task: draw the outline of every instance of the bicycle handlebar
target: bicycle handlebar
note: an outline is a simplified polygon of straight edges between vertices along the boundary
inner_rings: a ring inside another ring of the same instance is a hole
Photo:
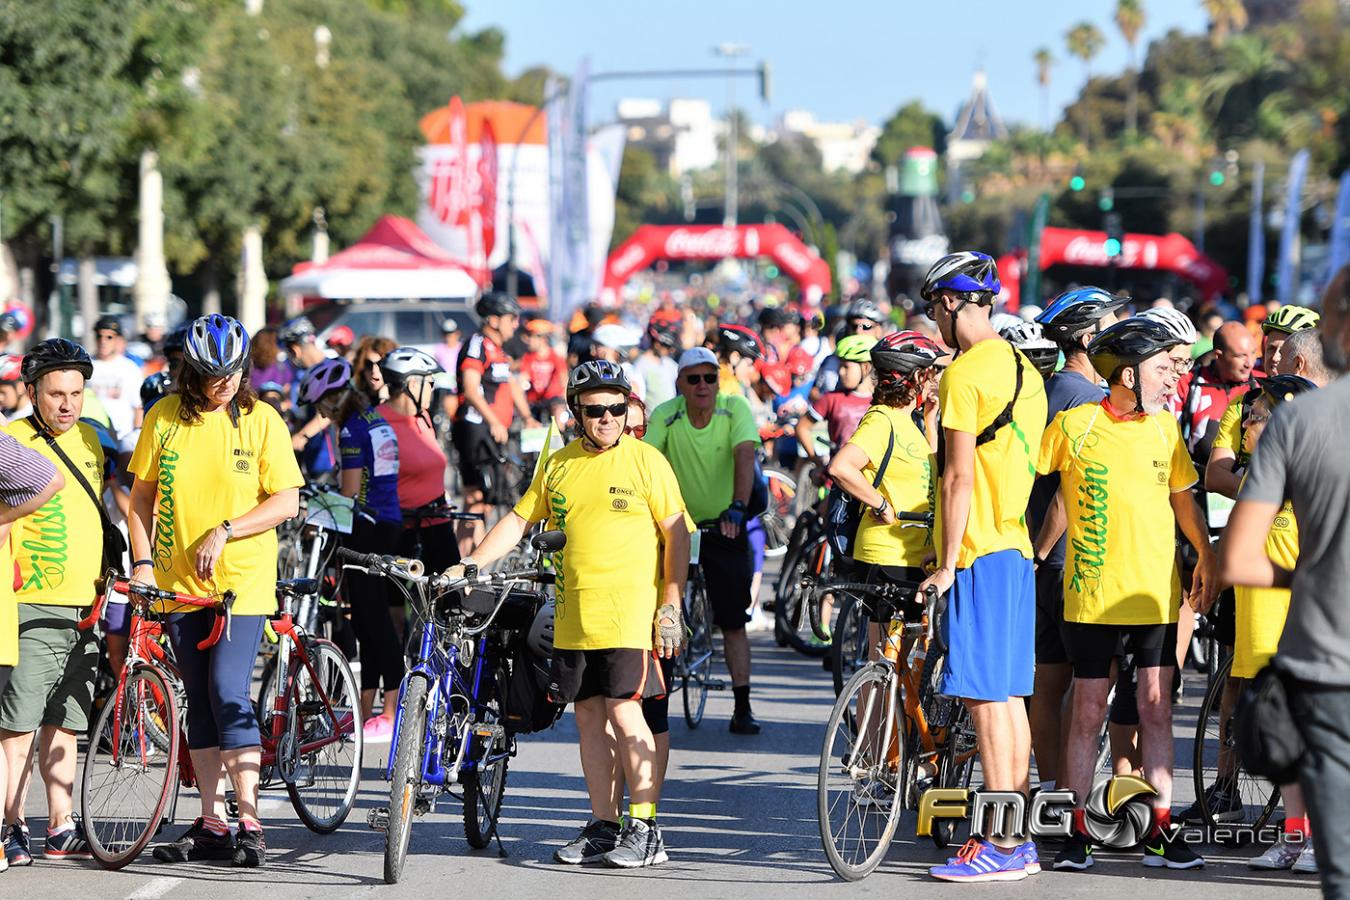
[[[147,601],[158,601],[214,610],[217,616],[210,635],[197,644],[198,650],[206,650],[218,643],[222,634],[229,636],[233,604],[238,597],[234,591],[228,590],[218,597],[201,597],[161,589],[156,586],[137,582],[117,576],[115,570],[108,569],[102,579],[103,589],[96,597],[89,614],[79,622],[77,627],[81,630],[89,630],[100,618],[110,592],[121,593]]]

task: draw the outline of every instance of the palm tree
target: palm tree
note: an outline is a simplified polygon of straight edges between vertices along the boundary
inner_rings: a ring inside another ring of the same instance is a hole
[[[1043,128],[1047,133],[1050,129],[1049,110],[1049,90],[1051,74],[1051,69],[1054,59],[1049,48],[1042,46],[1035,51],[1033,56],[1037,69],[1037,82],[1041,90],[1041,115]]]
[[[1070,54],[1081,59],[1085,67],[1085,87],[1091,76],[1090,65],[1092,60],[1104,46],[1105,40],[1099,28],[1091,22],[1084,21],[1077,24],[1066,33],[1066,45]],[[1084,142],[1088,142],[1089,138],[1085,120],[1081,124]]]
[[[1147,18],[1141,0],[1117,0],[1114,20],[1129,48],[1129,59],[1130,83],[1126,111],[1126,129],[1129,136],[1133,137],[1137,130],[1138,94],[1137,40]]]
[[[1248,23],[1248,17],[1244,0],[1201,0],[1201,4],[1210,19],[1212,41],[1217,45],[1224,44],[1232,33],[1244,31]]]

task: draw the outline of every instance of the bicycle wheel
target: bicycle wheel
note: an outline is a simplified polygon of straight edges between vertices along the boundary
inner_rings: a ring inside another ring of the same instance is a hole
[[[957,701],[954,718],[948,727],[934,786],[944,788],[969,788],[974,768],[977,743],[972,720],[966,707]],[[931,838],[939,849],[945,848],[954,843],[958,830],[964,823],[949,819],[940,819],[933,822]]]
[[[509,760],[509,743],[500,721],[496,699],[491,699],[483,711],[484,720],[471,726],[474,733],[476,752],[473,766],[461,770],[460,779],[463,789],[463,817],[466,840],[471,847],[478,849],[486,848],[496,830],[503,799]],[[505,673],[501,672],[495,684],[504,684]]]
[[[807,545],[789,577],[790,589],[786,591],[775,608],[775,634],[796,651],[811,658],[822,658],[828,652],[830,644],[816,638],[812,624],[812,614],[808,613],[806,596],[801,584],[802,577],[809,573],[819,580],[828,576],[829,560],[828,542],[822,533]],[[820,603],[819,595],[810,600],[814,603]],[[813,611],[818,618],[820,612],[818,608]]]
[[[817,814],[823,848],[833,870],[843,879],[856,882],[871,873],[882,861],[896,830],[901,804],[897,791],[900,770],[898,742],[899,713],[892,665],[880,661],[858,670],[845,686],[831,711],[820,756],[817,791]]]
[[[384,876],[386,883],[393,884],[398,882],[405,864],[410,838],[411,826],[422,778],[423,748],[427,725],[426,712],[428,697],[428,684],[425,678],[415,675],[407,680],[400,710],[400,721],[391,780],[388,810],[389,814],[384,859]]]
[[[770,558],[782,557],[787,550],[796,498],[796,481],[791,475],[778,469],[767,468],[763,470],[768,484],[769,502],[768,507],[761,517],[766,536],[765,557]]]
[[[334,832],[345,821],[354,804],[360,783],[364,732],[357,722],[360,708],[358,687],[347,661],[336,646],[326,641],[306,640],[310,666],[295,657],[291,657],[288,698],[288,727],[283,738],[283,746],[277,748],[277,770],[286,782],[288,794],[300,820],[311,830],[323,834]]]
[[[792,583],[793,573],[812,534],[814,518],[812,514],[802,514],[797,520],[789,536],[776,583],[772,603],[776,620],[784,602],[790,593]],[[775,637],[780,646],[786,646],[786,638],[779,638],[776,627]],[[765,608],[769,609],[769,604],[765,604]]]
[[[1265,827],[1279,802],[1278,788],[1265,779],[1250,773],[1242,766],[1232,729],[1232,712],[1224,719],[1222,712],[1222,694],[1230,673],[1232,659],[1223,661],[1207,691],[1198,716],[1194,745],[1193,771],[1196,795],[1205,823],[1209,826],[1247,826],[1253,832]]]
[[[83,822],[94,858],[106,869],[120,869],[134,859],[158,831],[176,777],[178,741],[156,742],[153,733],[179,735],[179,714],[175,695],[156,668],[138,667],[128,675],[118,694],[110,698],[100,713],[85,756],[80,802]]]
[[[710,619],[702,570],[699,569],[690,583],[686,603],[685,622],[689,632],[689,640],[684,652],[681,680],[681,690],[686,724],[691,729],[699,727],[704,714],[712,671],[714,650],[712,628]]]
[[[830,650],[834,688],[837,697],[850,677],[867,662],[872,644],[869,635],[870,618],[865,611],[860,599],[850,594],[836,622],[834,640]]]

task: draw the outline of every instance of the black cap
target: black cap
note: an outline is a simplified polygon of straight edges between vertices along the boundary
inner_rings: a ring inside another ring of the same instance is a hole
[[[120,336],[123,335],[123,329],[119,318],[115,316],[106,315],[99,318],[96,322],[93,329],[95,334],[102,331],[111,331]]]

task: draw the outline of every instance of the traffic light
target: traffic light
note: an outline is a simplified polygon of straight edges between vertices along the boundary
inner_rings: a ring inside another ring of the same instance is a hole
[[[1075,173],[1070,179],[1069,184],[1070,189],[1075,192],[1081,192],[1085,187],[1085,178],[1080,174]]]
[[[1209,174],[1209,182],[1212,186],[1219,187],[1225,183],[1226,179],[1226,174],[1224,170],[1220,168],[1212,168]]]
[[[1108,260],[1114,262],[1119,259],[1123,251],[1123,242],[1125,234],[1121,217],[1118,213],[1108,213],[1104,218],[1104,228],[1106,235],[1104,243],[1104,250]]]
[[[1108,186],[1101,191],[1098,202],[1099,208],[1102,212],[1110,212],[1114,206],[1114,192],[1112,187]]]

